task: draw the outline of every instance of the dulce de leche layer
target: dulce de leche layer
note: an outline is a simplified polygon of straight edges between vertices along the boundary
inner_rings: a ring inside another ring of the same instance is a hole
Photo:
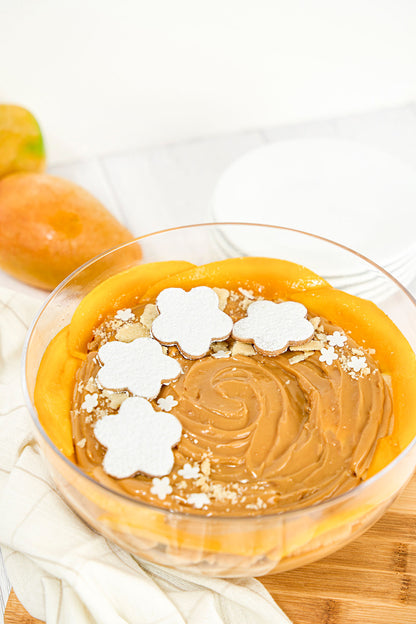
[[[333,497],[354,487],[364,479],[373,456],[378,439],[390,433],[393,422],[392,403],[387,379],[380,372],[369,350],[364,351],[346,334],[347,340],[335,349],[337,357],[330,365],[320,356],[330,336],[343,330],[322,317],[311,318],[316,331],[311,341],[273,357],[260,355],[251,346],[232,340],[213,344],[209,354],[202,359],[190,360],[183,357],[174,346],[165,351],[180,362],[183,372],[177,381],[164,386],[152,405],[157,410],[161,409],[157,402],[160,398],[173,397],[175,405],[170,411],[182,423],[182,438],[174,450],[175,465],[168,477],[172,491],[162,499],[152,491],[152,478],[142,474],[123,479],[113,479],[101,468],[105,450],[94,437],[95,422],[106,414],[115,413],[129,393],[104,390],[95,381],[100,366],[96,352],[104,342],[115,339],[127,342],[139,336],[149,335],[149,327],[157,311],[152,304],[133,309],[135,319],[124,322],[116,317],[108,318],[96,331],[85,362],[78,372],[72,407],[72,423],[77,463],[98,481],[135,498],[164,508],[208,515],[252,515],[299,508]],[[230,292],[221,296],[224,309],[235,321],[243,316],[250,301],[244,292]],[[209,502],[200,509],[191,504],[193,494],[205,494],[204,500]],[[365,366],[356,371],[351,365],[353,358],[365,358]]]

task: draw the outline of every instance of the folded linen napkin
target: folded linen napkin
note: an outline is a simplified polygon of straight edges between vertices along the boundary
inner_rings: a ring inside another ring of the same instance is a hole
[[[291,624],[289,620],[279,608],[260,582],[250,578],[227,580],[179,572],[136,559],[111,542],[98,535],[84,524],[62,499],[54,486],[33,435],[32,422],[24,402],[20,381],[20,365],[24,336],[40,301],[0,288],[0,541],[9,577],[19,600],[33,616],[52,624],[217,624]]]

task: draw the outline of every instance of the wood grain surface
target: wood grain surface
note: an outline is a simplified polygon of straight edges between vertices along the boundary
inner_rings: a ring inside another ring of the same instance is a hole
[[[267,576],[260,579],[279,605],[296,624],[416,624],[416,475],[411,482],[382,518],[362,536],[342,549],[320,561],[289,572]],[[4,624],[39,624],[39,620],[34,619],[25,611],[12,591],[9,598],[4,619]]]
[[[4,624],[44,624],[39,620],[34,618],[26,611],[18,600],[13,590],[12,590],[9,597],[4,617]]]

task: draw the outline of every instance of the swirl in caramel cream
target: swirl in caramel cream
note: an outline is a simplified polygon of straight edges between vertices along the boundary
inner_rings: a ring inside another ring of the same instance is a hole
[[[95,378],[99,368],[95,352],[102,341],[115,338],[112,320],[100,328],[87,359],[78,374],[73,403],[72,418],[77,460],[81,467],[99,481],[136,498],[164,508],[198,513],[248,515],[300,508],[332,497],[351,489],[364,479],[379,439],[390,432],[392,425],[392,403],[388,384],[369,353],[365,354],[367,367],[364,372],[354,373],[345,364],[346,359],[361,350],[350,337],[339,352],[339,357],[330,365],[320,361],[320,351],[309,352],[306,358],[294,358],[293,350],[270,358],[258,354],[217,357],[212,353],[199,360],[187,360],[172,346],[168,354],[178,359],[184,372],[175,383],[163,387],[159,397],[173,396],[177,402],[171,413],[179,419],[183,428],[183,437],[174,451],[175,465],[169,477],[173,492],[162,501],[151,491],[152,479],[144,475],[118,480],[107,475],[101,465],[105,449],[98,444],[93,433],[94,423],[105,413],[116,411],[117,405],[127,394],[113,395],[96,387]],[[203,492],[211,502],[199,511],[188,504],[188,496]],[[91,414],[81,408],[86,392],[97,392],[98,406]],[[187,463],[200,468],[196,478],[183,478],[183,466]],[[341,329],[321,319],[321,338]],[[226,310],[235,320],[242,316],[237,304]],[[226,346],[233,346],[231,338]]]

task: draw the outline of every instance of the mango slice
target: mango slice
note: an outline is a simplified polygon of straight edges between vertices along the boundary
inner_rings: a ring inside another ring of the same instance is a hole
[[[81,363],[79,359],[74,358],[69,355],[67,342],[68,336],[68,326],[59,332],[49,344],[42,358],[37,377],[34,395],[34,400],[41,425],[51,440],[62,453],[69,458],[74,458],[74,453],[70,412],[72,394],[75,382],[75,373]]]
[[[194,287],[202,285],[236,289],[241,288],[253,290],[254,294],[266,297],[277,297],[286,298],[293,292],[330,287],[328,283],[317,274],[302,266],[285,260],[257,257],[245,257],[241,258],[233,258],[196,267],[188,271],[157,281],[144,293],[143,300],[152,300],[164,289],[170,287],[178,287],[188,290]]]

